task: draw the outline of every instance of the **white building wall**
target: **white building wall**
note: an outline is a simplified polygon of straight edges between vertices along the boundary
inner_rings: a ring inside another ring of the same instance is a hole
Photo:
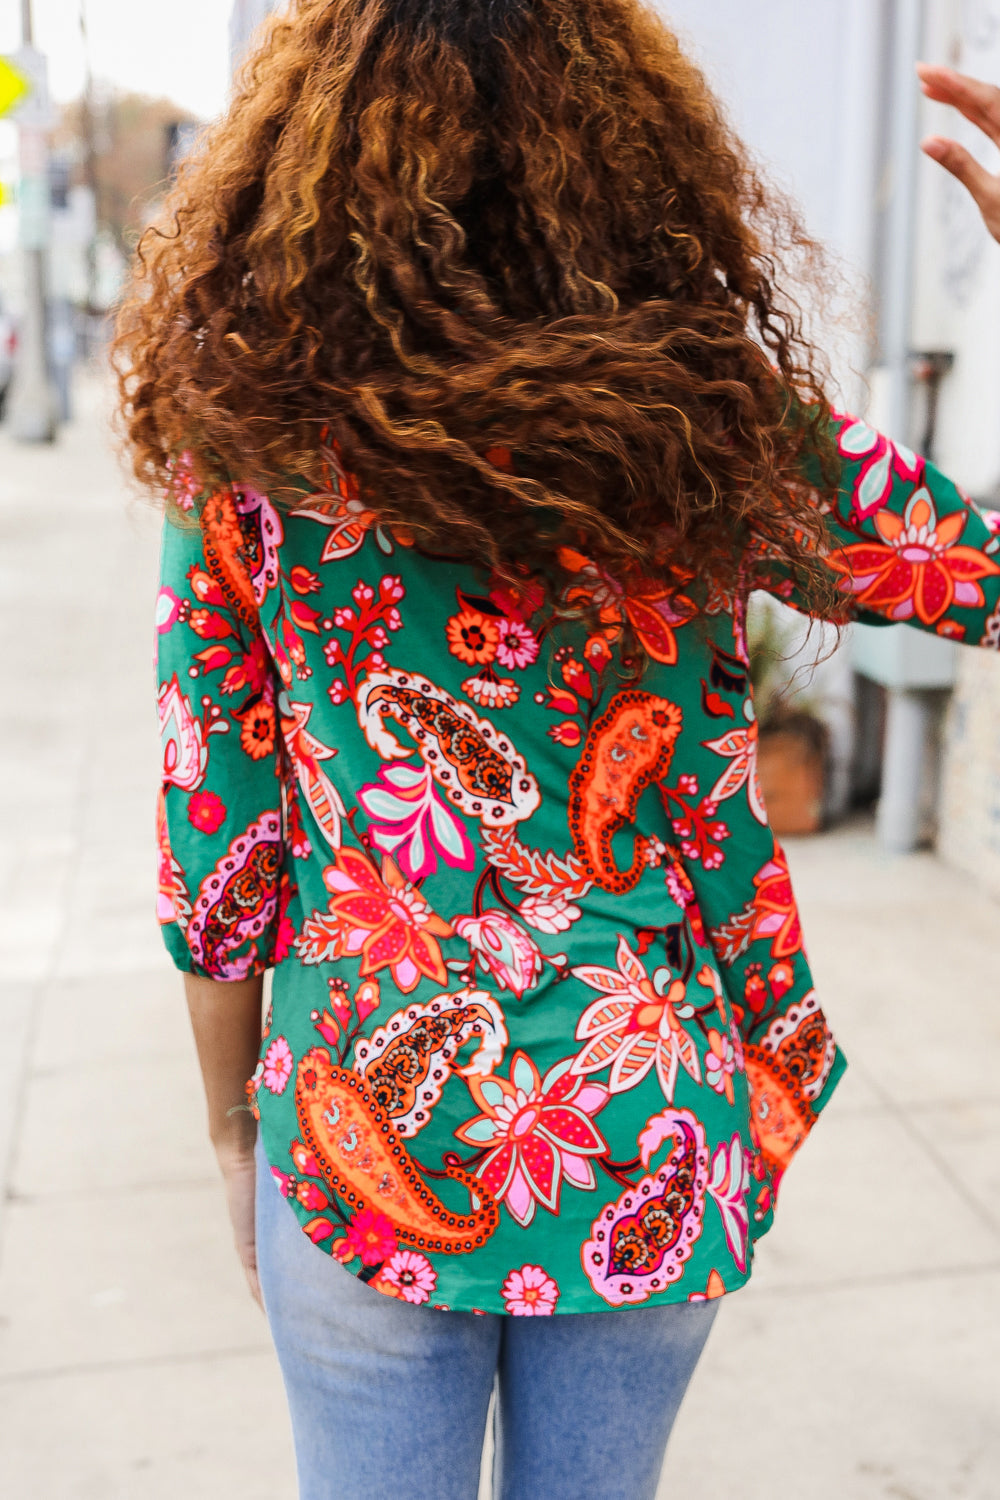
[[[914,330],[919,346],[953,350],[956,363],[943,388],[938,451],[940,466],[979,498],[996,503],[1000,487],[1000,248],[987,236],[974,206],[961,187],[929,164],[923,173],[919,234],[922,247]],[[938,847],[942,857],[974,874],[1000,898],[1000,659],[992,651],[960,651],[958,677],[947,720],[942,781]],[[1000,85],[1000,3],[995,0],[933,0],[929,17],[928,54]],[[972,126],[948,118],[935,106],[926,106],[926,130],[955,135],[995,170],[999,155]]]
[[[956,364],[942,387],[937,453],[939,465],[980,498],[993,493],[1000,485],[1000,339],[994,333],[1000,326],[1000,247],[991,240],[968,193],[936,165],[924,159],[921,170],[916,298],[914,312],[914,347],[954,351]],[[1000,84],[1000,2],[990,0],[930,0],[925,50],[928,57]],[[998,154],[978,130],[939,106],[924,102],[922,122],[926,132],[954,135],[995,169],[1000,165]]]
[[[837,256],[846,282],[842,302],[812,309],[811,332],[829,358],[844,408],[864,413],[868,398],[863,374],[869,362],[873,315],[869,284],[875,270],[880,84],[887,6],[882,0],[717,0],[659,0],[658,8],[705,69],[736,128],[772,180],[799,203],[807,229]],[[853,673],[847,641],[835,652],[836,632],[809,630],[799,616],[780,608],[791,638],[803,642],[798,652],[789,652],[788,671],[795,687],[826,722],[831,738],[831,783],[827,808],[836,815],[848,806],[855,734]]]
[[[877,121],[882,95],[878,39],[892,0],[734,0],[660,0],[660,8],[700,54],[742,134],[803,204],[808,225],[862,272],[872,272],[876,203],[891,187],[877,153]],[[921,161],[912,348],[953,351],[956,364],[942,386],[936,456],[941,467],[980,499],[1000,501],[1000,248],[989,239],[966,192],[931,162]],[[945,859],[976,873],[1000,897],[1000,659],[990,652],[962,651],[946,728],[938,825],[940,850]],[[926,0],[925,56],[1000,84],[1000,0]],[[842,652],[822,669],[821,688],[830,706],[835,734],[843,750],[849,736],[847,652]],[[922,107],[922,131],[956,135],[985,161],[997,163],[997,153],[974,128],[926,101]],[[863,342],[853,347],[864,365]]]
[[[255,30],[272,11],[278,8],[282,0],[233,0],[230,18],[230,54],[233,67],[238,67],[246,53],[248,45]]]
[[[854,405],[863,397],[853,374],[867,364],[866,278],[872,276],[875,229],[880,56],[886,4],[878,0],[734,0],[657,0],[657,7],[705,68],[734,124],[774,182],[791,193],[801,207],[808,230],[839,256],[854,292],[853,336],[844,337],[844,306],[817,332],[837,364],[835,373]]]
[[[846,156],[859,119],[856,96],[858,59],[867,53],[863,41],[878,32],[879,0],[810,0],[714,0],[658,0],[657,8],[702,61],[743,136],[801,200],[813,231],[847,251],[851,227],[842,218]],[[876,58],[860,63],[864,72],[877,67]],[[872,99],[863,112],[874,119]]]

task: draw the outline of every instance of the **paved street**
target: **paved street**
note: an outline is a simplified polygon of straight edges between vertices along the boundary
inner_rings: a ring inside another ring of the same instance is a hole
[[[179,985],[162,952],[154,920],[152,825],[157,764],[150,660],[157,517],[143,501],[126,502],[126,486],[109,451],[101,388],[86,383],[80,418],[51,451],[16,448],[0,433],[0,609],[4,646],[0,726],[0,1159],[0,1490],[13,1500],[294,1500],[287,1421],[264,1323],[242,1287],[204,1128],[199,1086]],[[996,1002],[1000,909],[932,857],[882,858],[865,823],[790,847],[817,981],[853,1068],[785,1186],[776,1229],[762,1245],[752,1286],[727,1302],[677,1429],[660,1494],[669,1500],[995,1500],[1000,1493],[1000,1010]]]

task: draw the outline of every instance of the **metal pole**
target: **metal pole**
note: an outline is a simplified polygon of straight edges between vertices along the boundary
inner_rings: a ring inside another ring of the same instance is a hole
[[[924,31],[924,0],[896,0],[892,75],[890,151],[891,198],[887,221],[887,248],[884,279],[882,354],[889,378],[887,424],[889,436],[906,445],[911,442],[911,337],[915,263],[915,238],[918,174],[919,93],[913,69],[921,54]],[[889,693],[883,768],[883,788],[877,815],[877,832],[882,847],[891,852],[906,852],[915,848],[919,837],[919,803],[930,710],[926,693],[892,688]]]
[[[930,700],[928,692],[896,688],[888,693],[886,733],[882,771],[882,787],[877,816],[877,829],[881,847],[888,853],[907,853],[916,848],[920,833],[920,800],[930,727]]]
[[[840,157],[842,163],[837,215],[840,231],[838,245],[850,264],[868,278],[875,279],[877,238],[879,111],[882,94],[882,64],[885,54],[888,13],[882,0],[847,0],[842,7],[846,76],[852,80],[851,106],[841,123]],[[851,362],[860,370],[869,368],[874,361],[874,331],[867,328],[851,341]],[[847,399],[862,401],[865,395],[863,380],[856,375],[857,389],[848,388]]]
[[[46,326],[46,250],[48,231],[48,161],[46,133],[37,124],[20,125],[20,203],[24,312],[19,329],[17,359],[8,406],[8,427],[14,439],[25,442],[51,442],[55,439],[57,405],[48,374]],[[27,49],[33,45],[32,0],[21,0],[22,44]]]
[[[95,232],[88,240],[85,251],[87,317],[91,318],[97,312],[97,252],[96,229],[100,219],[99,190],[95,136],[93,83],[87,22],[86,0],[80,0],[80,29],[84,52],[85,74],[83,92],[81,98],[81,133],[83,137],[83,167],[85,184],[92,196]]]
[[[882,361],[890,373],[888,423],[889,435],[902,443],[909,443],[911,379],[910,372],[911,336],[915,262],[915,227],[918,183],[920,98],[914,70],[921,54],[924,31],[924,0],[896,0],[892,73],[890,150],[891,198],[887,221],[887,249],[884,279]]]

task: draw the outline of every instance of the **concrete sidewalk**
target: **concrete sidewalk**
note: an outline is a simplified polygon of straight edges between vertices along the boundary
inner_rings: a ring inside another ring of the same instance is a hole
[[[229,1241],[178,981],[162,953],[153,918],[152,812],[157,768],[150,660],[157,517],[125,500],[125,485],[108,452],[99,386],[86,383],[82,416],[51,451],[16,448],[0,435],[0,608],[5,646],[0,738],[0,1165],[6,1184],[0,1234],[0,1492],[14,1500],[229,1500],[293,1500],[295,1490],[287,1421],[264,1323],[247,1296]],[[999,910],[928,855],[885,860],[864,825],[790,847],[817,979],[853,1069],[785,1186],[776,1229],[762,1245],[752,1286],[728,1301],[677,1428],[661,1493],[673,1500],[998,1500],[1000,1492],[1000,1013],[996,1001]]]

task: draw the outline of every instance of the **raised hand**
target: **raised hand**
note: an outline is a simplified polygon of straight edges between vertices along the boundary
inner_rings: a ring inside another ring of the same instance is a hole
[[[1000,88],[957,72],[944,66],[918,64],[917,71],[924,94],[930,99],[954,107],[996,145],[1000,147]],[[992,237],[1000,243],[1000,174],[989,173],[959,142],[943,137],[931,136],[922,141],[922,150],[955,176],[968,190],[979,208],[986,226]]]

